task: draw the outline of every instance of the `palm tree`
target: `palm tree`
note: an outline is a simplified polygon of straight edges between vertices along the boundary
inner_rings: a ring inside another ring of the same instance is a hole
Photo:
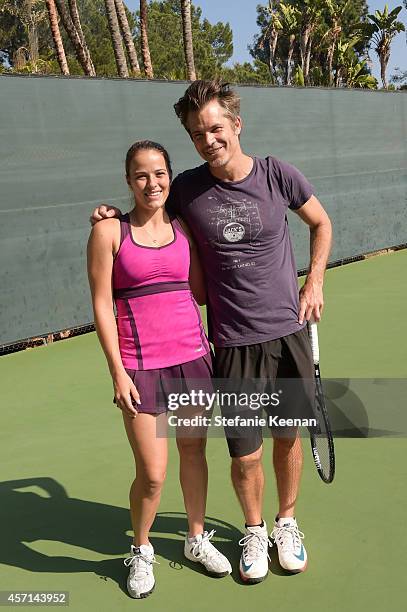
[[[88,57],[88,62],[91,67],[93,71],[95,71],[93,63],[90,54],[89,50],[86,44],[82,28],[78,10],[76,0],[68,0],[69,9],[72,21],[76,29],[81,40],[82,45],[84,48],[84,50]]]
[[[350,0],[325,0],[325,8],[327,8],[331,22],[330,27],[323,37],[323,38],[327,37],[329,40],[329,45],[326,58],[326,65],[330,87],[333,83],[333,59],[335,48],[342,32],[342,18],[349,6]]]
[[[387,3],[381,13],[378,9],[374,15],[370,14],[367,16],[371,23],[367,23],[361,24],[359,29],[369,38],[371,38],[374,44],[374,49],[379,57],[381,69],[381,79],[384,88],[388,88],[386,77],[386,71],[390,56],[390,51],[391,43],[396,34],[405,30],[405,26],[399,21],[397,21],[397,17],[403,6],[398,6],[389,13]]]
[[[128,69],[122,44],[122,40],[116,11],[115,2],[114,0],[104,0],[109,27],[118,73],[120,77],[127,78],[129,77]]]
[[[278,10],[279,0],[269,0],[268,6],[265,12],[269,15],[270,19],[269,23],[262,36],[259,42],[260,48],[264,48],[265,43],[267,42],[269,49],[269,67],[270,75],[273,81],[275,80],[274,70],[275,68],[275,56],[279,32],[282,28],[280,17]]]
[[[322,15],[320,0],[297,0],[299,8],[302,13],[301,38],[300,44],[301,66],[304,78],[305,84],[309,86],[309,77],[310,61],[313,38],[313,34],[320,22],[321,13]]]
[[[301,78],[304,79],[305,85],[309,85],[309,81],[310,63],[313,39],[314,33],[321,24],[322,11],[323,5],[323,0],[291,0],[290,4],[295,6],[299,10],[300,14],[299,20],[300,38]]]
[[[115,5],[120,27],[127,52],[130,64],[130,68],[133,76],[140,77],[140,68],[136,51],[133,39],[129,25],[123,0],[115,0]]]
[[[287,57],[287,62],[285,82],[286,85],[291,85],[291,65],[296,36],[299,30],[301,12],[295,7],[289,4],[284,4],[282,1],[279,6],[281,14],[281,21],[283,32],[289,38],[289,45]]]
[[[69,75],[69,69],[63,44],[58,22],[58,16],[57,11],[54,0],[45,0],[46,2],[52,35],[53,40],[61,73],[64,75]]]
[[[181,9],[182,21],[183,35],[184,49],[187,71],[187,79],[191,81],[196,81],[196,75],[194,63],[194,57],[192,33],[191,16],[191,0],[181,0]]]
[[[90,53],[83,35],[81,37],[74,24],[71,16],[65,5],[64,0],[55,0],[59,15],[63,24],[65,30],[74,48],[76,56],[85,74],[89,76],[96,76],[95,69],[90,58]]]
[[[144,68],[145,73],[148,78],[154,78],[150,54],[148,39],[148,32],[147,17],[148,11],[147,4],[147,0],[140,0],[140,23],[141,45],[141,49]]]

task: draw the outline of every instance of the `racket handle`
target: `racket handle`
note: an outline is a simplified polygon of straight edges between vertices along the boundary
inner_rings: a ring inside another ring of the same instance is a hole
[[[310,337],[312,353],[314,364],[318,366],[320,358],[319,353],[319,345],[318,338],[317,323],[314,321],[309,321],[309,337]]]

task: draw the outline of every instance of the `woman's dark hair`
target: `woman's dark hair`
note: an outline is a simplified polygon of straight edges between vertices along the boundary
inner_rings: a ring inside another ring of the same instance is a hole
[[[167,151],[161,144],[148,140],[136,141],[127,151],[125,163],[126,176],[128,177],[130,172],[130,166],[133,159],[136,153],[141,150],[155,150],[162,154],[164,158],[167,170],[169,175],[170,181],[172,180],[172,170],[171,163],[169,155]]]

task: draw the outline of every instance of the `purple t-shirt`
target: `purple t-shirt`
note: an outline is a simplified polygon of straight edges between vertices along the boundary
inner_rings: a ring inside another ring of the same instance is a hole
[[[210,338],[216,347],[227,347],[254,344],[282,337],[300,330],[303,326],[298,323],[299,303],[296,266],[286,218],[287,208],[298,209],[312,196],[314,189],[300,171],[290,164],[270,156],[265,159],[255,158],[252,170],[244,180],[233,182],[223,182],[212,176],[207,163],[177,176],[172,185],[168,206],[187,221],[196,242],[207,281],[207,308]]]

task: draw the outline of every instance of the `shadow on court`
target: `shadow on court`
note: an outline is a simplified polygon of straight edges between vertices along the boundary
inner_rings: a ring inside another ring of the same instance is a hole
[[[399,416],[404,410],[404,399],[400,401],[400,393],[404,390],[388,384],[383,387],[388,394],[383,400],[383,392],[379,394],[381,385],[379,380],[367,379],[359,384],[363,399],[350,387],[351,379],[330,379],[323,382],[326,404],[332,431],[334,438],[373,438],[390,437],[402,435],[405,430],[405,418],[400,420]],[[383,423],[383,408],[386,408],[387,418]],[[400,427],[399,431],[394,429],[394,425]],[[366,406],[366,402],[369,409],[369,415]],[[382,425],[387,424],[385,429]],[[389,409],[389,404],[393,407]],[[388,425],[393,425],[390,429]]]
[[[114,580],[125,593],[128,570],[123,565],[123,558],[129,555],[131,537],[125,533],[131,529],[129,509],[69,497],[61,484],[49,477],[32,478],[0,482],[0,537],[2,544],[0,551],[0,563],[16,567],[33,572],[68,573],[93,572],[101,578]],[[200,573],[206,573],[201,565],[190,562],[183,556],[183,540],[187,526],[186,515],[182,513],[158,513],[151,532],[151,541],[157,554],[167,559],[171,568],[180,571],[186,567]],[[120,555],[120,559],[110,559],[94,561],[65,556],[49,556],[31,549],[28,544],[44,540],[68,544],[106,555]],[[216,529],[216,545],[231,561],[235,567],[239,552],[237,542],[242,535],[232,524],[208,517],[206,523],[206,530]],[[39,488],[39,493],[22,489]]]

